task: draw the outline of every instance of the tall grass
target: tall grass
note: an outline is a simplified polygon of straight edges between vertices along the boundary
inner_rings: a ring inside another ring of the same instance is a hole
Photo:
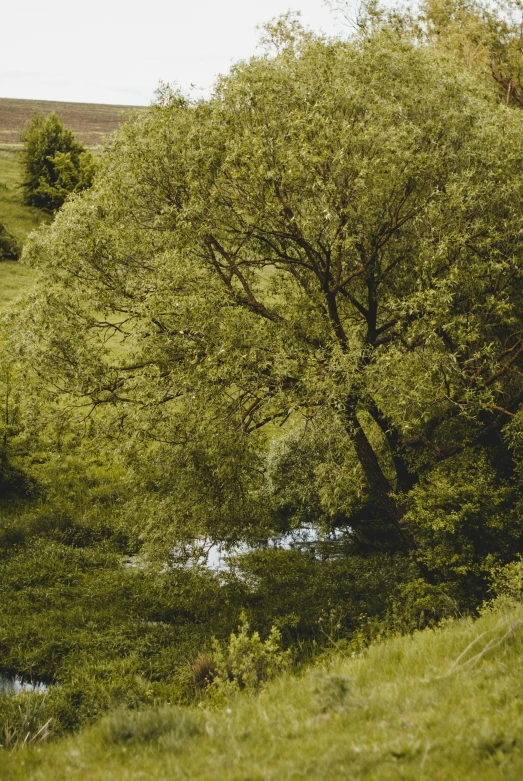
[[[10,750],[23,748],[27,746],[41,743],[47,740],[51,734],[52,717],[45,718],[44,713],[43,700],[27,697],[24,703],[20,703],[13,709],[10,717],[5,720],[0,738],[0,746],[4,749]]]
[[[21,753],[0,755],[0,774],[16,781],[27,778],[100,780],[153,779],[192,779],[230,781],[280,781],[284,779],[431,779],[466,780],[515,779],[523,778],[523,677],[520,672],[523,647],[523,606],[486,613],[477,622],[467,619],[451,622],[444,627],[393,639],[374,646],[358,657],[335,656],[315,666],[300,678],[285,675],[266,687],[260,695],[237,695],[221,709],[168,708],[139,711],[116,711],[80,735],[36,749],[29,747]]]

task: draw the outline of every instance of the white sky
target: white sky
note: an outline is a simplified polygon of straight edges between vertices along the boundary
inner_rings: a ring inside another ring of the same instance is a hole
[[[2,40],[0,47],[0,97],[141,105],[150,104],[159,81],[176,82],[185,90],[192,84],[207,91],[217,74],[226,72],[232,63],[255,53],[259,35],[255,27],[289,10],[302,11],[302,21],[314,29],[329,33],[341,30],[335,18],[321,0],[221,0],[92,0],[80,4],[77,0],[23,0],[23,2],[6,2],[1,12]]]

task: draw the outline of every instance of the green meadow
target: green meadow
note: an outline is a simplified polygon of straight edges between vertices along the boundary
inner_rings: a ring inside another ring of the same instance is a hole
[[[21,264],[16,261],[5,261],[0,264],[0,312],[4,309],[15,302],[26,293],[31,291],[34,283],[34,273],[32,269]]]
[[[25,239],[28,233],[34,230],[44,221],[51,219],[38,209],[33,207],[25,206],[22,201],[21,181],[22,177],[21,162],[22,151],[19,145],[1,145],[0,150],[0,220],[11,233],[22,243]]]
[[[22,151],[18,145],[1,145],[0,150],[0,221],[22,246],[28,233],[34,230],[43,222],[49,221],[50,217],[38,209],[24,205],[22,201],[21,182],[22,175],[21,164]],[[31,290],[34,278],[34,273],[32,269],[12,261],[5,261],[0,263],[0,311],[25,293]]]

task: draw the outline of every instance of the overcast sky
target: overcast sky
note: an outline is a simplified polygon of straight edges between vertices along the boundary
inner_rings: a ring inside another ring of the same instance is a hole
[[[259,34],[257,26],[289,10],[301,10],[303,21],[314,29],[329,33],[340,31],[340,26],[321,0],[185,0],[93,0],[81,3],[74,0],[25,0],[21,2],[6,2],[2,10],[2,41],[0,47],[0,97],[140,105],[150,104],[159,81],[176,82],[185,90],[193,84],[207,91],[217,75],[227,71],[232,63],[255,53]]]

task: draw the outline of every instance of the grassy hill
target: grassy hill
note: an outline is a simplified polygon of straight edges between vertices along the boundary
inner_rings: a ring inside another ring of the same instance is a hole
[[[30,291],[34,282],[34,273],[32,269],[17,262],[9,261],[0,262],[0,313],[8,306],[12,304],[25,293]]]
[[[51,217],[38,209],[23,204],[21,186],[21,163],[22,147],[20,136],[25,123],[36,112],[49,113],[54,111],[85,145],[98,146],[107,135],[113,132],[137,107],[127,106],[24,100],[0,98],[0,222],[23,244],[28,233],[35,229],[44,221],[49,221]],[[0,310],[8,305],[31,287],[33,274],[29,268],[23,268],[15,263],[3,262],[0,266]]]
[[[466,618],[436,629],[379,643],[358,658],[337,656],[308,670],[302,677],[282,677],[257,696],[240,695],[220,709],[165,707],[156,710],[115,712],[76,737],[11,753],[0,752],[0,776],[15,781],[31,778],[43,781],[61,778],[82,780],[181,779],[228,781],[281,781],[285,779],[375,779],[510,780],[523,778],[523,678],[520,671],[523,648],[523,606],[488,613],[476,622]]]
[[[21,246],[28,233],[35,229],[43,222],[49,221],[51,217],[38,209],[24,205],[22,201],[21,180],[21,149],[5,147],[0,149],[0,221],[16,238]],[[14,301],[31,287],[34,275],[32,270],[15,262],[0,262],[0,311]]]
[[[48,221],[50,217],[37,208],[23,205],[22,198],[21,182],[22,178],[21,163],[21,150],[5,147],[0,149],[0,220],[17,239],[21,244],[25,239],[26,235],[37,227],[43,220]]]
[[[33,114],[38,112],[46,114],[53,112],[59,115],[65,125],[87,146],[95,146],[100,144],[105,136],[113,132],[132,113],[140,108],[132,106],[44,101],[0,98],[0,145],[7,145],[20,144],[20,135],[26,122]]]

